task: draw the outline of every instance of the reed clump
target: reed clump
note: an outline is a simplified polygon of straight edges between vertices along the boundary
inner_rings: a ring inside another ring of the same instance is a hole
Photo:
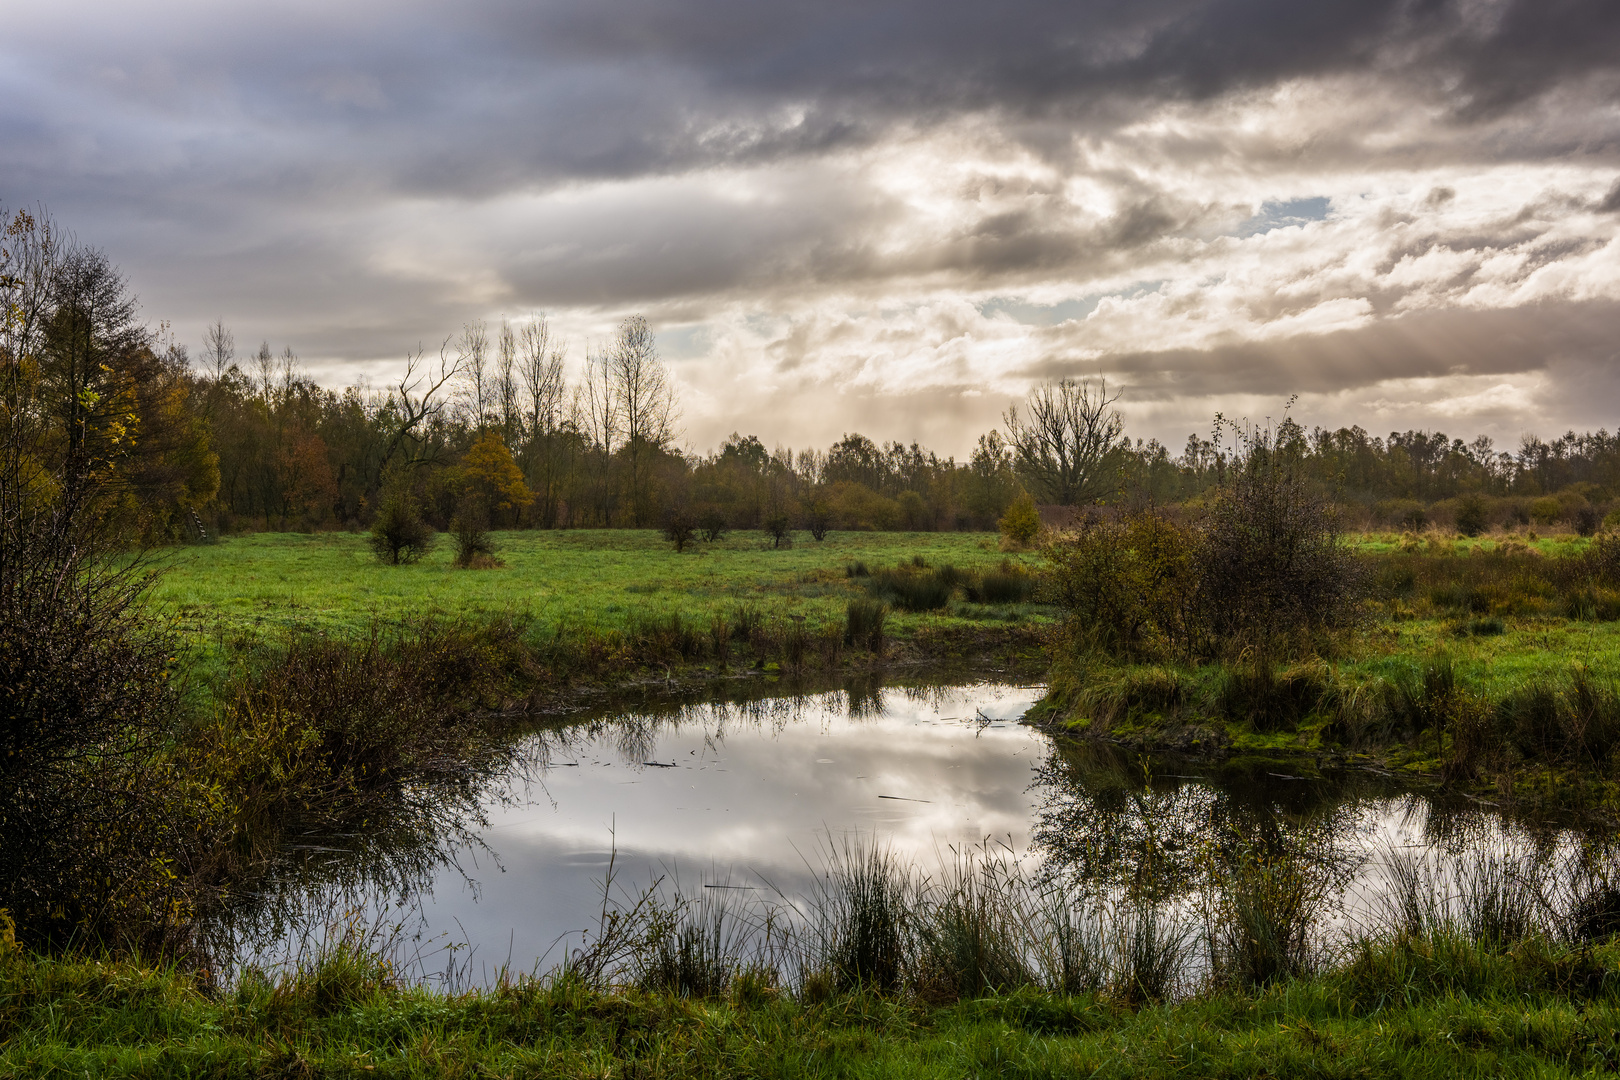
[[[864,599],[853,599],[846,606],[846,623],[843,643],[852,647],[863,647],[875,654],[882,654],[884,641],[884,634],[888,611],[887,606],[879,601]]]

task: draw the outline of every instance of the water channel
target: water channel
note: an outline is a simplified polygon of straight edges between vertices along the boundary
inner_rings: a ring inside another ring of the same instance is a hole
[[[1580,834],[1552,824],[1509,822],[1484,803],[1417,793],[1368,770],[1324,775],[1285,761],[1208,763],[1142,758],[1104,746],[1050,736],[1017,721],[1041,695],[1040,687],[980,682],[953,686],[839,688],[699,703],[656,702],[602,709],[526,733],[510,770],[469,795],[464,811],[402,841],[324,840],[236,932],[239,955],[273,966],[358,923],[392,940],[423,977],[446,971],[459,984],[488,982],[499,970],[544,970],[597,925],[610,863],[619,900],[659,878],[691,895],[708,885],[764,899],[807,895],[832,848],[853,834],[875,839],[925,871],[977,844],[1015,853],[1036,869],[1100,889],[1128,882],[1150,856],[1164,896],[1192,896],[1211,851],[1228,837],[1280,836],[1333,865],[1336,922],[1352,921],[1378,899],[1388,852],[1515,848],[1551,854],[1572,848]]]

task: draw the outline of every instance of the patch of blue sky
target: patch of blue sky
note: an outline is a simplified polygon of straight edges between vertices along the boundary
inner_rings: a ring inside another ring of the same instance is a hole
[[[707,354],[711,345],[710,327],[706,324],[699,323],[659,331],[657,337],[658,350],[664,358],[675,361],[697,358]]]
[[[979,305],[980,312],[987,317],[1004,315],[1021,324],[1035,326],[1054,326],[1067,321],[1083,319],[1096,309],[1104,298],[1134,299],[1157,291],[1166,283],[1162,280],[1136,283],[1125,289],[1107,293],[1098,293],[1047,305],[1030,303],[1015,297],[996,296]]]
[[[1004,315],[1023,325],[1052,326],[1069,320],[1084,318],[1094,310],[1102,298],[1101,294],[1063,301],[1050,305],[1033,304],[1009,297],[993,297],[979,306],[980,313],[988,317]]]
[[[1260,211],[1240,224],[1231,235],[1246,237],[1256,235],[1291,226],[1302,226],[1311,222],[1326,219],[1330,208],[1330,198],[1323,196],[1279,201],[1268,201],[1263,203]]]

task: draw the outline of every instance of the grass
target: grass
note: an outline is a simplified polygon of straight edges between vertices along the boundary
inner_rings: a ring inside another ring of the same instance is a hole
[[[1051,996],[1027,990],[938,1008],[856,992],[812,1004],[790,998],[701,1000],[647,992],[603,993],[574,982],[519,982],[490,992],[449,995],[362,978],[327,990],[254,982],[216,999],[182,976],[113,963],[17,965],[0,981],[7,1040],[0,1052],[0,1069],[13,1076],[377,1076],[945,1077],[1576,1076],[1610,1069],[1620,1051],[1620,1008],[1605,976],[1597,993],[1576,995],[1519,976],[1523,961],[1483,959],[1484,987],[1451,993],[1407,984],[1437,958],[1393,950],[1368,955],[1357,988],[1390,991],[1391,1001],[1366,1011],[1351,1002],[1346,977],[1284,982],[1254,994],[1224,994],[1188,1003],[1131,1010],[1095,995]],[[1614,956],[1606,952],[1600,970],[1612,974]]]
[[[0,1074],[39,1076],[478,1076],[1033,1077],[1581,1075],[1611,1069],[1620,1054],[1620,946],[1574,940],[1567,927],[1589,895],[1576,892],[1547,912],[1524,905],[1526,861],[1512,857],[1392,865],[1409,887],[1381,924],[1263,978],[1184,977],[1199,935],[1130,900],[1098,908],[1043,888],[993,847],[962,854],[929,880],[870,842],[830,852],[824,890],[814,901],[799,976],[783,978],[782,955],[758,947],[771,932],[730,899],[637,903],[620,922],[604,914],[605,936],[629,940],[622,977],[577,959],[541,976],[503,977],[486,989],[450,992],[414,982],[365,938],[351,934],[275,977],[250,969],[223,987],[203,974],[101,958],[41,959],[0,938]],[[1251,918],[1230,904],[1212,906],[1204,938],[1226,955]],[[1312,896],[1290,935],[1324,910]],[[1248,903],[1252,881],[1229,894]]]
[[[761,620],[803,616],[807,628],[844,625],[848,604],[869,592],[849,571],[856,564],[886,567],[906,563],[908,580],[916,558],[934,566],[955,566],[974,577],[988,570],[995,602],[969,600],[965,588],[926,611],[892,610],[883,633],[904,642],[926,632],[969,632],[999,625],[1044,623],[1048,612],[1008,582],[994,538],[972,533],[835,533],[822,543],[796,537],[793,547],[777,551],[751,534],[734,534],[716,543],[698,543],[679,554],[653,530],[492,533],[503,567],[483,570],[456,569],[451,545],[441,544],[429,557],[413,565],[383,566],[371,556],[365,537],[354,534],[255,534],[173,551],[151,595],[151,605],[200,646],[204,668],[216,664],[225,644],[236,638],[269,638],[295,630],[359,637],[378,621],[515,616],[525,618],[536,638],[588,627],[596,632],[623,631],[674,615],[706,630],[717,616],[733,620],[745,609]],[[1036,556],[1013,556],[1032,564]]]

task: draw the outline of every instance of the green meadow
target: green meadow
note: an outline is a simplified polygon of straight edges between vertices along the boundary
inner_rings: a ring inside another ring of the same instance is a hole
[[[421,562],[397,567],[379,564],[362,534],[258,534],[226,538],[216,544],[175,549],[164,556],[150,602],[164,614],[198,626],[267,633],[296,629],[351,634],[380,619],[521,614],[546,627],[575,624],[622,629],[638,615],[676,613],[697,618],[753,602],[770,615],[799,614],[817,621],[842,620],[847,600],[864,594],[847,569],[860,561],[875,570],[921,557],[931,566],[952,565],[968,570],[998,566],[1004,558],[993,536],[980,533],[836,533],[819,543],[805,537],[778,551],[756,534],[733,534],[713,543],[695,542],[682,553],[649,529],[493,533],[502,567],[464,570],[452,566],[454,546],[447,537]],[[1034,615],[1033,609],[1007,611],[960,602],[941,612],[894,615],[894,629],[902,635],[923,625]],[[1011,556],[1033,565],[1036,555]]]
[[[494,535],[500,567],[464,570],[453,565],[454,544],[447,536],[419,563],[395,566],[378,563],[362,533],[267,533],[223,538],[218,543],[166,550],[155,560],[160,573],[147,602],[191,648],[199,671],[210,678],[224,649],[232,643],[280,641],[293,631],[356,637],[371,628],[424,620],[518,618],[534,640],[627,632],[675,617],[697,628],[717,618],[758,618],[776,625],[798,615],[810,632],[842,633],[849,602],[866,596],[865,579],[850,576],[858,567],[876,571],[921,560],[932,568],[953,567],[968,574],[1011,566],[1034,570],[1040,560],[1034,553],[1003,554],[994,535],[979,533],[833,533],[820,543],[801,533],[790,547],[774,549],[759,534],[735,533],[715,542],[694,542],[682,552],[651,530],[506,531]],[[973,631],[1045,624],[1053,610],[1034,603],[976,604],[958,596],[942,609],[888,612],[886,636],[903,642],[927,631]]]
[[[231,639],[278,639],[295,630],[353,637],[374,625],[425,619],[520,616],[535,634],[623,630],[673,614],[697,624],[750,607],[766,619],[802,615],[811,628],[842,626],[848,602],[866,595],[864,579],[850,576],[857,564],[874,571],[920,560],[935,568],[951,566],[967,573],[993,570],[1008,561],[1037,573],[1043,560],[1034,552],[1004,555],[992,534],[835,532],[819,543],[801,533],[789,548],[774,549],[756,533],[734,533],[716,542],[695,542],[682,553],[651,530],[510,531],[494,534],[501,566],[490,569],[457,569],[449,536],[419,563],[390,567],[375,560],[362,533],[260,533],[162,552],[149,603],[206,658]],[[1467,621],[1421,598],[1383,607],[1336,664],[1359,677],[1385,676],[1416,660],[1444,653],[1466,683],[1489,693],[1578,663],[1605,671],[1620,661],[1620,622],[1572,619],[1541,610],[1505,616],[1485,634],[1471,632]],[[1057,610],[1038,603],[977,604],[957,595],[942,609],[919,612],[890,610],[886,632],[902,642],[923,631],[1049,624]],[[1356,550],[1382,565],[1401,558],[1403,539],[1397,534],[1364,534],[1353,539]],[[1457,539],[1419,544],[1425,562],[1439,549],[1463,565],[1470,553],[1495,551],[1505,541]],[[1571,537],[1549,537],[1515,545],[1553,559],[1576,554],[1587,542]]]

